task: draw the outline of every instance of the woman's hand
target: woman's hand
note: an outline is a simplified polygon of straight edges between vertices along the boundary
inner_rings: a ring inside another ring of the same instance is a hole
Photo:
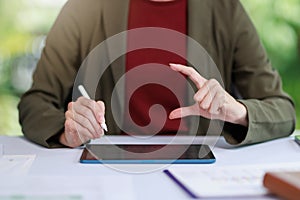
[[[94,139],[99,138],[103,136],[104,132],[100,125],[101,123],[105,123],[105,117],[104,119],[105,109],[105,104],[101,101],[96,102],[96,101],[88,99],[84,97],[80,97],[76,102],[70,102],[68,105],[68,109],[65,113],[66,120],[65,123],[65,128],[64,132],[60,137],[60,142],[65,145],[71,147],[77,147],[90,140],[90,139]]]
[[[191,79],[198,89],[198,90],[194,96],[195,104],[191,106],[179,108],[175,110],[170,113],[169,118],[172,119],[180,118],[193,115],[197,115],[202,116],[209,119],[217,119],[233,123],[242,125],[248,127],[248,115],[246,107],[242,104],[234,99],[231,95],[226,92],[216,79],[207,80],[203,77],[193,68],[182,65],[176,64],[170,64],[171,69],[186,75]]]

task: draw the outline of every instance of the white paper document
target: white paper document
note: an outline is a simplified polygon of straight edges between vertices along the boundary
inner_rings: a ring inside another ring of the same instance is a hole
[[[26,175],[28,172],[36,156],[34,155],[2,155],[0,158],[0,177],[5,175],[5,176],[9,175],[16,176]]]
[[[296,162],[294,163],[285,163],[270,165],[251,165],[229,166],[204,168],[176,167],[176,166],[164,171],[173,181],[191,196],[195,198],[208,197],[233,197],[262,196],[268,194],[267,190],[263,186],[263,179],[265,172],[270,171],[300,171],[300,162]]]
[[[132,180],[130,176],[118,175],[117,176],[107,175],[97,176],[95,173],[95,176],[54,176],[30,176],[30,175],[18,177],[17,176],[1,177],[0,186],[0,199],[9,200],[14,200],[18,199],[27,200],[77,200],[96,200],[117,199],[115,200],[124,199],[134,199]]]

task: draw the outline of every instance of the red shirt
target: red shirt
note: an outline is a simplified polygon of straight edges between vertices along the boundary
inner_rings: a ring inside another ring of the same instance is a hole
[[[145,48],[129,52],[126,56],[126,73],[135,68],[145,64],[153,63],[153,71],[148,76],[144,74],[143,79],[151,81],[151,77],[155,76],[156,74],[173,82],[176,86],[177,97],[173,93],[175,92],[159,84],[153,83],[144,85],[135,90],[133,95],[129,96],[128,92],[131,85],[139,75],[130,76],[130,78],[126,77],[126,90],[125,97],[127,103],[129,100],[129,109],[127,105],[125,112],[125,127],[130,130],[128,134],[140,134],[144,135],[155,134],[173,134],[179,131],[184,132],[188,132],[186,121],[183,119],[170,120],[168,117],[171,111],[184,105],[187,93],[187,82],[183,79],[178,79],[178,75],[169,68],[169,63],[174,63],[187,64],[185,59],[171,52],[160,49],[155,49]],[[129,9],[128,30],[137,28],[148,27],[161,27],[171,29],[186,34],[187,30],[187,0],[178,0],[167,2],[155,2],[148,0],[131,0]],[[154,109],[150,118],[149,113],[150,108],[156,104],[162,105],[166,112],[166,117],[162,113]],[[178,41],[174,41],[182,53],[186,51],[186,40]],[[128,33],[127,49],[136,42],[136,38],[132,38]],[[168,69],[164,74],[158,69],[156,64],[161,64]],[[180,130],[178,130],[180,123],[183,123]],[[155,132],[158,126],[161,130]],[[134,122],[128,120],[130,116]],[[160,123],[166,120],[165,124]],[[146,127],[149,123],[151,126]]]

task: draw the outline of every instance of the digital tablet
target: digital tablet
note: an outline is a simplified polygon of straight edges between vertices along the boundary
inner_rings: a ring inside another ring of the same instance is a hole
[[[94,164],[92,163],[109,164],[164,164],[168,163],[187,164],[205,164],[214,163],[216,160],[214,155],[209,146],[205,145],[195,144],[197,145],[177,144],[160,145],[146,144],[125,144],[120,145],[112,144],[87,144],[81,156],[80,161],[82,163],[87,163]]]

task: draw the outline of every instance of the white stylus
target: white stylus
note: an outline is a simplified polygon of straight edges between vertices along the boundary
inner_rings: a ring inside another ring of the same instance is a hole
[[[88,99],[91,99],[87,92],[83,86],[84,85],[80,85],[79,84],[78,89],[82,95],[83,96]],[[105,131],[107,132],[108,130],[106,123],[100,123],[101,128]]]

